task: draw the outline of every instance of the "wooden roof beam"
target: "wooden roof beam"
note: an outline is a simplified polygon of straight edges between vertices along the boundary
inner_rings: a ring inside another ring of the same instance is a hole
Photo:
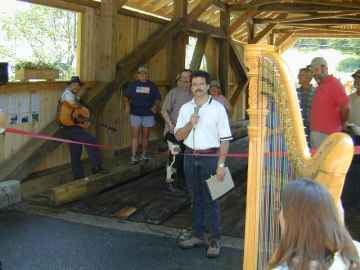
[[[269,25],[265,27],[261,32],[256,35],[252,41],[252,43],[256,44],[256,43],[260,42],[260,41],[271,33],[271,31],[278,25],[275,23],[270,23]],[[288,14],[281,14],[277,16],[276,19],[282,19],[288,16],[286,15]]]
[[[293,1],[288,1],[288,3],[290,2],[296,5],[302,4],[307,5],[316,5],[320,6],[333,7],[350,8],[358,6],[359,8],[360,4],[358,3],[353,3],[356,1],[352,1],[352,3],[347,3],[344,1],[340,2],[336,2],[325,0],[310,0],[312,1],[306,0],[291,0]],[[247,4],[251,7],[255,7],[259,8],[266,5],[281,4],[286,4],[286,1],[280,0],[253,0]]]
[[[188,6],[187,0],[174,0],[173,3],[174,8],[173,11],[173,18],[182,18],[187,16]]]
[[[230,25],[228,29],[228,34],[230,35],[234,33],[242,24],[248,21],[248,19],[254,16],[259,13],[260,12],[258,12],[254,10],[249,10],[245,12],[233,21]]]
[[[347,6],[339,6],[328,3],[328,5],[323,5],[315,4],[316,2],[309,4],[281,3],[276,3],[269,5],[265,5],[254,8],[253,6],[247,5],[232,5],[229,7],[230,11],[246,11],[252,9],[259,11],[274,12],[297,13],[303,13],[314,12],[314,10],[319,11],[331,12],[342,11],[353,12],[360,9],[360,5],[356,4],[353,6],[345,5]]]
[[[254,18],[254,23],[259,23],[257,24],[266,23],[284,23],[299,22],[312,21],[320,19],[334,18],[343,16],[360,14],[359,13],[359,11],[354,11],[356,12],[347,12],[333,13],[329,13],[312,16],[305,16],[293,18],[276,18],[272,19],[268,18]],[[358,17],[353,17],[356,18]]]
[[[219,27],[217,27],[198,21],[193,21],[188,27],[187,25],[187,30],[190,31],[206,34],[207,34],[213,37],[218,38],[224,39],[226,38],[226,34],[224,30]]]
[[[167,24],[170,20],[170,19],[168,20],[157,17],[151,15],[145,14],[131,10],[125,8],[121,8],[118,10],[118,14],[121,15],[128,16],[151,22],[162,24]]]
[[[165,1],[160,1],[160,2],[154,5],[153,4],[153,8],[152,11],[155,12],[156,12],[169,5],[169,2]],[[170,6],[173,6],[173,3],[170,2]]]
[[[301,38],[330,38],[328,37],[335,38],[360,38],[360,33],[358,34],[354,33],[349,36],[350,35],[346,33],[336,32],[332,32],[322,31],[316,30],[318,31],[311,30],[305,31],[307,30],[303,31],[299,31],[295,33],[295,36]]]
[[[294,34],[293,32],[289,32],[285,33],[282,37],[280,37],[276,40],[275,45],[278,49],[279,48],[289,40]]]
[[[186,22],[187,24],[191,24],[191,23],[199,18],[203,12],[207,10],[213,3],[213,0],[202,0],[191,12],[186,18]]]
[[[285,25],[294,25],[299,24],[306,25],[304,24],[313,25],[330,25],[349,24],[358,24],[360,23],[360,19],[359,17],[355,17],[353,18],[337,18],[321,19],[305,21],[295,21],[287,23],[282,24]]]
[[[100,9],[102,3],[90,0],[38,0],[19,0],[19,1],[42,5],[52,7],[68,10],[79,12],[85,12],[85,8],[88,7],[93,8]]]
[[[225,3],[220,0],[213,0],[213,4],[219,9],[223,11],[226,11],[228,7]]]
[[[254,37],[251,41],[252,44],[255,44],[259,42],[264,38],[271,33],[271,32],[276,26],[276,24],[270,24],[267,26]]]
[[[274,32],[277,33],[282,33],[290,31],[294,32],[299,31],[310,30],[314,30],[330,32],[335,33],[347,33],[348,35],[351,34],[358,34],[360,33],[360,29],[359,31],[353,30],[349,30],[338,28],[333,28],[317,26],[294,26],[293,24],[292,28],[279,29],[275,29]]]

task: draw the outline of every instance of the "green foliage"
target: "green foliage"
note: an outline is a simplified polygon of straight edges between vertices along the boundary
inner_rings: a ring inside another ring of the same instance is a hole
[[[59,70],[60,72],[60,79],[68,79],[74,74],[73,70],[76,52],[76,15],[75,13],[59,9],[51,8],[39,5],[30,5],[26,4],[29,8],[21,8],[17,10],[14,16],[6,15],[0,17],[0,59],[9,63],[16,68],[23,66],[30,66],[34,65],[37,67],[44,66]],[[30,57],[21,55],[21,50],[32,53]],[[18,3],[21,5],[25,6],[25,3]]]
[[[26,69],[44,70],[46,69],[49,70],[58,70],[58,69],[55,64],[51,64],[47,63],[39,62],[36,63],[27,61],[22,61],[24,62],[19,62],[15,64],[15,70]]]
[[[338,70],[336,71],[351,73],[360,68],[360,58],[349,57],[349,58],[344,59],[340,62],[339,63],[336,68]]]
[[[340,51],[345,54],[356,55],[360,55],[360,39],[300,39],[296,42],[295,47],[298,49],[304,51],[311,51],[323,49],[334,49]]]

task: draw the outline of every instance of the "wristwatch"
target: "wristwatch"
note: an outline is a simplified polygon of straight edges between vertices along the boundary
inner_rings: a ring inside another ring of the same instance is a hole
[[[224,163],[220,163],[219,165],[218,163],[218,168],[224,168],[225,164]]]

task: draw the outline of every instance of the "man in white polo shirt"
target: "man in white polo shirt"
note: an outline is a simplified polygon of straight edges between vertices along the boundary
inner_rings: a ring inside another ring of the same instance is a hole
[[[211,97],[208,92],[209,88],[210,78],[208,73],[203,71],[197,71],[192,74],[192,84],[191,88],[194,98],[189,102],[183,105],[180,110],[175,129],[175,136],[177,140],[183,141],[186,147],[184,161],[184,167],[185,177],[192,196],[192,236],[187,239],[183,239],[179,241],[179,246],[183,248],[190,248],[207,244],[204,240],[205,224],[205,216],[209,217],[209,221],[211,238],[208,244],[207,257],[217,257],[220,253],[220,210],[218,202],[212,200],[205,181],[212,175],[216,174],[218,181],[223,181],[224,177],[224,164],[229,146],[229,142],[232,138],[228,117],[223,105]],[[207,215],[204,211],[208,211]]]

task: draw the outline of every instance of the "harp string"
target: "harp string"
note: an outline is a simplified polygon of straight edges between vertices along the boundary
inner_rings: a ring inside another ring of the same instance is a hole
[[[280,238],[280,228],[278,220],[278,216],[281,206],[281,191],[286,184],[293,176],[293,172],[287,155],[277,155],[277,153],[287,153],[287,148],[284,133],[284,124],[285,117],[281,110],[277,105],[279,101],[280,89],[281,86],[279,78],[279,73],[274,63],[269,58],[263,57],[259,57],[259,74],[260,96],[258,100],[260,109],[264,106],[268,109],[268,113],[263,124],[259,125],[266,128],[263,145],[265,146],[263,157],[263,170],[260,176],[260,181],[261,191],[259,203],[260,214],[259,225],[259,243],[257,269],[266,269],[269,260]]]

